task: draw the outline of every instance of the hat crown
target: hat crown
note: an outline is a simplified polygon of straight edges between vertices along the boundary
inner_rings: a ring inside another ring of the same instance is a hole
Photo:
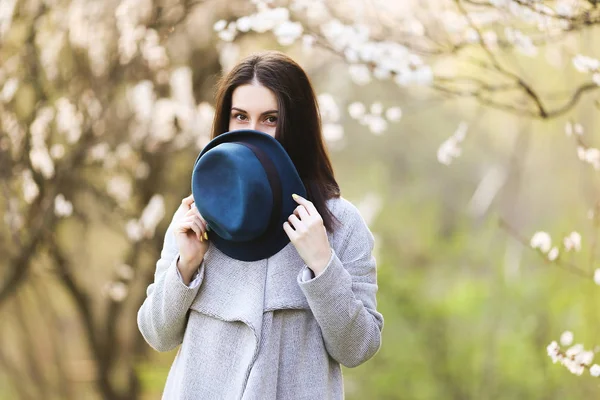
[[[277,139],[263,132],[252,130],[237,130],[221,134],[210,141],[203,149],[196,160],[192,174],[192,192],[196,206],[210,228],[209,241],[228,256],[243,261],[254,261],[270,257],[287,245],[290,240],[283,228],[283,224],[298,205],[292,198],[293,192],[306,198],[306,190],[295,166],[285,149]]]
[[[204,219],[212,221],[209,228],[225,239],[233,241],[247,241],[259,237],[267,229],[272,207],[272,195],[266,174],[260,162],[249,148],[237,143],[223,143],[206,152],[194,173],[199,189],[197,195],[204,200],[198,202],[198,208]]]

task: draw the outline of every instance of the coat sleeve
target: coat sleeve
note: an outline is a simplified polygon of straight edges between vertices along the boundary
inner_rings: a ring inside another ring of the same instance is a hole
[[[307,281],[306,265],[300,272],[297,280],[321,329],[326,348],[330,356],[346,367],[355,367],[365,362],[378,352],[381,344],[381,334],[383,327],[383,317],[376,309],[376,293],[378,289],[376,273],[376,261],[372,253],[374,245],[374,237],[357,209],[352,205],[343,221],[345,238],[339,248],[339,255],[334,249],[328,264],[321,274]]]
[[[175,220],[174,216],[166,232],[160,257],[156,264],[156,269],[153,282],[147,287],[145,300],[138,311],[137,318],[138,327],[142,335],[148,344],[157,351],[170,351],[182,343],[188,316],[189,308],[197,294],[204,275],[204,262],[201,263],[196,276],[190,286],[186,286],[183,282],[176,265],[179,255],[175,238],[173,232]]]

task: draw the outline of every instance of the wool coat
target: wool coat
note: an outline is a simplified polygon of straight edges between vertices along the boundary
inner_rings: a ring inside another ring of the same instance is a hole
[[[238,261],[227,256],[210,244],[193,282],[185,286],[176,266],[178,250],[173,232],[175,221],[174,216],[167,230],[153,281],[147,288],[147,296],[138,312],[137,321],[140,332],[150,346],[158,351],[169,351],[180,346],[168,374],[162,398],[168,400],[295,400],[344,399],[344,392],[341,366],[355,367],[370,359],[380,348],[384,318],[376,309],[377,276],[375,259],[373,255],[374,237],[356,207],[343,197],[327,200],[327,206],[342,224],[332,233],[327,233],[333,253],[326,267],[316,278],[291,243],[267,259],[250,262]]]

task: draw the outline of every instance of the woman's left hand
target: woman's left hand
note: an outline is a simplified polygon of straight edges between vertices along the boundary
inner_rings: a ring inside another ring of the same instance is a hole
[[[330,259],[332,252],[328,237],[321,216],[318,212],[313,203],[302,197],[297,195],[293,195],[294,200],[300,204],[289,217],[287,221],[283,224],[283,228],[298,252],[307,265],[314,273],[316,277],[324,270]]]

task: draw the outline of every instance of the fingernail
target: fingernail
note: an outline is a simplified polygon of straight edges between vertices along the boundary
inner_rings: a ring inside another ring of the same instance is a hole
[[[204,232],[203,237],[204,235],[204,239],[208,240],[208,237],[207,232]]]
[[[299,197],[297,194],[292,194],[292,197],[295,199]]]

